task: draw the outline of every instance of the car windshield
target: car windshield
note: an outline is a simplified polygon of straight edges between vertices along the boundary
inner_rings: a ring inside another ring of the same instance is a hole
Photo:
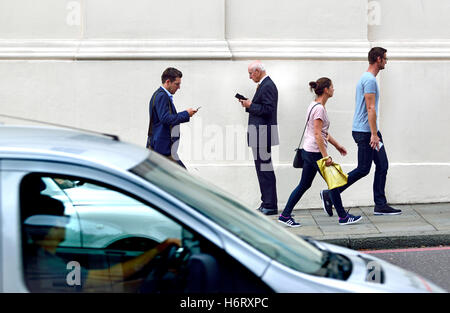
[[[150,153],[148,158],[130,170],[132,172],[148,181],[182,201],[269,257],[295,270],[310,274],[314,274],[319,271],[323,262],[323,252],[311,244],[289,232],[285,228],[245,205],[232,196],[200,178],[190,174],[179,166],[154,153]]]

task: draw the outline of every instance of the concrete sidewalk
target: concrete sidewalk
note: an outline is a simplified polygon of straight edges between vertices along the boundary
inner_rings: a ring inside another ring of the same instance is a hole
[[[401,215],[387,216],[374,216],[372,207],[357,207],[349,209],[352,215],[360,215],[364,218],[359,223],[343,226],[338,224],[338,219],[335,209],[333,217],[329,217],[322,209],[312,209],[308,210],[302,209],[294,210],[294,219],[301,223],[301,227],[293,228],[286,227],[293,233],[302,236],[308,236],[315,239],[355,249],[389,249],[428,246],[450,245],[450,203],[433,204],[392,205],[392,207],[403,210]],[[275,222],[279,216],[270,216]]]

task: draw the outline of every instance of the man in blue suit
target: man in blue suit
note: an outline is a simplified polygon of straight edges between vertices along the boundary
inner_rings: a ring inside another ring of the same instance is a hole
[[[188,122],[193,115],[198,111],[191,108],[177,114],[173,101],[173,96],[180,87],[182,75],[181,71],[174,68],[167,68],[163,73],[161,77],[162,82],[162,86],[155,91],[152,96],[149,105],[149,113],[150,117],[147,142],[146,147],[163,155],[185,168],[178,156],[177,152],[180,136],[179,124]]]
[[[248,66],[249,78],[258,84],[256,92],[252,100],[239,100],[249,115],[247,139],[248,137],[248,144],[252,149],[261,195],[261,204],[258,210],[266,215],[273,215],[278,214],[276,184],[276,179],[272,164],[271,155],[271,147],[279,144],[277,120],[277,111],[278,93],[276,85],[266,73],[264,66],[260,61],[255,61]]]

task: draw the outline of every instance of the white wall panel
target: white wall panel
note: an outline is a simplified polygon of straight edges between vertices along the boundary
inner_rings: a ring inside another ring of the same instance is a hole
[[[227,36],[231,39],[242,39],[277,40],[281,39],[322,40],[346,40],[350,39],[359,40],[367,39],[367,16],[365,12],[367,7],[367,1],[344,0],[337,1],[331,0],[316,1],[312,0],[293,1],[289,0],[267,1],[253,0],[227,0]]]
[[[450,1],[446,0],[378,0],[372,2],[376,5],[379,17],[369,28],[369,39],[375,41],[379,40],[390,41],[417,41],[450,40],[450,24],[449,20],[450,10]]]
[[[203,39],[224,39],[224,0],[173,0],[169,1],[141,0],[116,1],[104,0],[85,0],[86,6],[86,26],[85,34],[86,38],[131,39],[177,39],[181,40],[192,39],[196,40]]]
[[[79,25],[81,25],[82,11],[81,1],[49,0],[2,0],[0,3],[0,39],[63,39],[79,38],[81,34],[81,29]]]
[[[380,85],[380,125],[390,162],[386,192],[391,203],[431,202],[450,201],[450,146],[446,136],[450,131],[448,102],[450,81],[450,5],[448,0],[343,1],[249,0],[176,0],[168,2],[139,0],[123,1],[91,0],[18,0],[14,1],[0,0],[0,112],[9,114],[117,134],[124,140],[144,146],[148,124],[148,101],[153,91],[159,86],[161,73],[168,66],[178,67],[184,74],[181,88],[174,97],[178,110],[199,105],[203,107],[189,124],[182,124],[181,157],[192,172],[220,186],[255,207],[259,204],[259,190],[251,157],[246,144],[245,132],[248,116],[233,97],[236,92],[252,97],[256,85],[248,79],[247,66],[252,59],[262,59],[279,90],[278,118],[281,144],[274,150],[280,210],[299,180],[301,171],[290,167],[305,119],[305,109],[313,97],[307,86],[310,80],[325,76],[332,78],[336,90],[327,107],[331,121],[330,133],[348,149],[348,156],[342,157],[331,147],[331,153],[347,172],[356,167],[356,146],[351,136],[355,89],[359,77],[367,68],[367,53],[371,46],[381,45],[388,49],[388,64],[378,77]],[[372,205],[373,168],[371,174],[343,194],[345,206]],[[318,177],[297,207],[320,207],[318,193],[326,184]],[[0,122],[14,122],[3,118]]]

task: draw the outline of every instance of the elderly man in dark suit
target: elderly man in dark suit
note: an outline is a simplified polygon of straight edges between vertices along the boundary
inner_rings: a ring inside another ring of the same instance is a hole
[[[267,76],[263,64],[259,61],[255,61],[250,64],[248,68],[249,78],[258,84],[256,92],[252,100],[239,100],[249,114],[248,131],[248,144],[252,149],[258,179],[260,188],[262,202],[258,210],[267,215],[274,215],[278,213],[276,183],[276,179],[272,164],[271,155],[271,146],[278,145],[279,143],[277,121],[277,112],[278,92],[276,86],[269,76]]]
[[[152,96],[149,105],[149,113],[150,117],[149,121],[148,136],[146,147],[163,155],[185,168],[178,156],[177,151],[180,135],[179,124],[188,122],[193,115],[198,111],[190,108],[178,114],[173,102],[173,96],[180,87],[182,75],[181,71],[168,67],[163,73],[161,78],[162,82],[162,86],[157,89]]]

